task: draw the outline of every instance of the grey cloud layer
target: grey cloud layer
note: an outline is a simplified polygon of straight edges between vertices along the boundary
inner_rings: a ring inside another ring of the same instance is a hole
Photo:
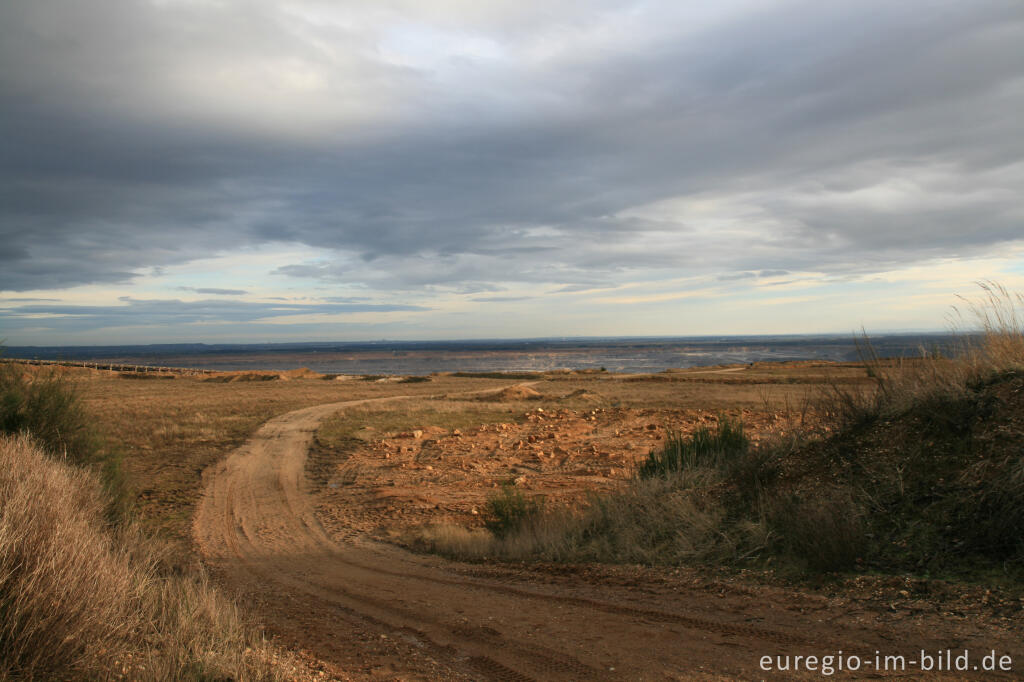
[[[203,287],[199,288],[184,286],[182,286],[177,289],[185,291],[191,291],[196,293],[214,295],[242,296],[248,294],[248,291],[239,289],[230,289],[210,287]]]
[[[302,315],[332,315],[361,313],[420,312],[430,310],[418,305],[358,303],[351,302],[335,303],[265,303],[214,299],[195,301],[139,299],[122,297],[123,305],[86,305],[42,304],[7,306],[0,309],[0,320],[5,328],[15,331],[25,328],[42,327],[67,332],[122,327],[134,327],[180,325],[208,322],[221,324],[257,322]]]
[[[570,291],[651,274],[819,269],[838,273],[982,251],[1019,237],[1024,214],[1018,190],[1024,183],[1024,6],[1015,0],[819,3],[739,6],[692,29],[675,4],[565,6],[554,19],[510,2],[466,16],[443,10],[438,21],[411,5],[391,3],[377,15],[352,5],[295,2],[223,4],[104,2],[5,3],[0,9],[0,105],[7,139],[0,167],[0,290],[25,290],[128,281],[143,268],[171,265],[260,243],[297,242],[326,250],[318,263],[281,263],[279,275],[339,281],[392,291],[439,287],[469,293],[496,291],[511,282],[549,283]],[[391,22],[419,14],[424,41],[432,38],[425,26],[483,40],[494,55],[391,56],[403,47]],[[646,216],[641,207],[677,196],[717,207],[739,202],[749,211],[718,228],[707,213]]]

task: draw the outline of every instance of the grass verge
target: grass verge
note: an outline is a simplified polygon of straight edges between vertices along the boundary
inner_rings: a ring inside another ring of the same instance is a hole
[[[195,565],[185,569],[169,544],[144,534],[134,519],[118,454],[103,446],[72,382],[66,374],[11,364],[0,367],[0,678],[97,679],[120,677],[142,680],[277,679],[284,665],[272,666],[263,641]]]

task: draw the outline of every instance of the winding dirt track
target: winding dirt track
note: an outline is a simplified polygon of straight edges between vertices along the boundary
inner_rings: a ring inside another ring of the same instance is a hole
[[[529,571],[474,571],[433,557],[424,557],[359,537],[331,538],[317,519],[305,480],[305,461],[314,431],[325,417],[354,405],[408,399],[396,397],[327,404],[292,412],[268,421],[248,442],[206,473],[206,489],[194,521],[194,534],[203,556],[220,580],[252,600],[265,622],[289,644],[309,651],[353,679],[682,679],[763,678],[757,664],[762,654],[820,654],[842,649],[864,653],[910,651],[911,646],[944,646],[904,623],[900,633],[880,630],[873,613],[832,613],[823,598],[769,590],[727,594],[686,586],[615,585],[607,581],[531,579]]]

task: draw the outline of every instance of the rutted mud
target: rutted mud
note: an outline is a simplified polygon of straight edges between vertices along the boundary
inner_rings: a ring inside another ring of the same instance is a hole
[[[935,619],[892,619],[866,609],[840,611],[826,598],[770,588],[721,591],[683,581],[646,584],[607,580],[584,572],[564,581],[523,570],[480,570],[407,552],[359,533],[329,533],[318,519],[304,465],[317,424],[337,411],[369,403],[402,401],[402,396],[328,404],[291,412],[268,421],[248,442],[206,473],[205,493],[194,520],[194,534],[203,556],[220,581],[249,599],[269,629],[289,645],[311,652],[342,679],[709,679],[765,677],[757,665],[762,655],[833,653],[837,650],[902,653],[953,646],[952,631],[937,629]],[[997,646],[998,642],[973,642],[969,633],[956,632],[957,646]]]

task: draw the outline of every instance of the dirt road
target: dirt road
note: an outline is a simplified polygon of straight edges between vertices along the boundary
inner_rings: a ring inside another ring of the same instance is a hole
[[[203,556],[221,582],[249,598],[268,627],[287,644],[312,652],[343,678],[362,679],[749,679],[772,678],[758,667],[762,655],[826,655],[838,652],[910,654],[922,649],[1000,645],[978,634],[935,627],[943,621],[837,606],[823,597],[773,588],[716,589],[683,581],[633,582],[586,571],[561,575],[511,567],[478,568],[417,555],[354,534],[331,537],[316,517],[305,477],[305,460],[316,427],[326,416],[355,405],[404,399],[395,397],[323,405],[287,413],[266,423],[252,439],[206,473],[205,494],[194,519],[194,534]]]

